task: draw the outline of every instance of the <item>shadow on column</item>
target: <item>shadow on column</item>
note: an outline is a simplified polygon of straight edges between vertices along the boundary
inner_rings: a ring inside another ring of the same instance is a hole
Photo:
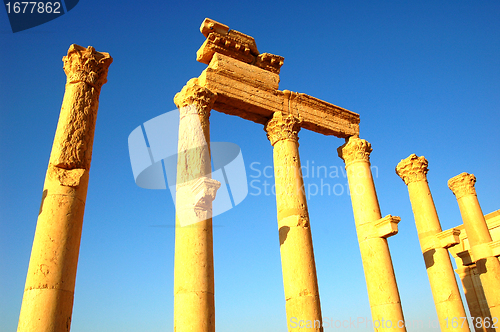
[[[287,238],[288,232],[290,231],[290,227],[288,226],[282,226],[279,230],[280,247],[282,245],[283,245]]]

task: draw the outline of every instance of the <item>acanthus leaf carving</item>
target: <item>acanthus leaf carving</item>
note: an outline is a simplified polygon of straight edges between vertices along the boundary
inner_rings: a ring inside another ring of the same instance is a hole
[[[360,137],[351,136],[345,144],[341,146],[337,149],[339,157],[344,160],[347,168],[351,163],[359,161],[370,162],[370,153],[372,152],[372,148],[370,143],[363,139],[358,138]]]
[[[180,116],[182,117],[184,112],[194,111],[185,107],[194,105],[199,116],[204,119],[208,119],[210,112],[217,97],[217,94],[212,92],[208,89],[199,85],[198,84],[198,78],[193,78],[189,80],[179,93],[176,94],[174,98],[174,102],[181,112]]]
[[[98,89],[100,89],[107,81],[107,77],[108,69],[113,60],[108,53],[102,52],[97,52],[91,45],[86,48],[75,44],[72,44],[69,49],[67,56],[63,56],[64,70],[67,76],[67,82],[70,83],[84,82],[89,84]]]
[[[296,142],[298,141],[298,133],[301,128],[301,124],[302,120],[296,117],[291,114],[286,115],[279,111],[274,113],[273,117],[266,124],[264,128],[267,134],[267,136],[273,147],[276,142],[283,140],[292,140]]]
[[[412,182],[423,181],[427,181],[426,175],[428,172],[428,161],[422,156],[417,158],[416,154],[413,154],[408,157],[404,159],[399,162],[396,168],[396,172],[401,178],[405,183],[407,185]]]
[[[475,187],[476,177],[472,174],[464,172],[448,180],[448,185],[449,189],[453,192],[457,199],[467,195],[476,195]]]

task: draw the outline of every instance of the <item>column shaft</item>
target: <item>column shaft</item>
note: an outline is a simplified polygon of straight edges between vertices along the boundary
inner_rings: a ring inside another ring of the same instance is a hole
[[[373,236],[373,223],[381,219],[381,214],[370,167],[369,156],[372,150],[370,143],[352,136],[345,145],[339,148],[339,155],[345,162],[358,238],[367,287],[368,294],[375,331],[383,331],[390,329],[401,331],[405,331],[403,313],[387,240],[384,236]],[[383,326],[377,327],[378,323],[390,321],[391,327]]]
[[[72,45],[63,59],[67,80],[63,102],[45,180],[42,199],[30,260],[18,327],[19,332],[57,332],[70,330],[77,266],[91,159],[93,140],[101,86],[106,82],[107,70],[113,59],[108,54],[96,52],[90,45],[87,49],[77,45]]]
[[[468,322],[461,323],[454,327],[452,323],[452,318],[467,317],[463,305],[450,258],[447,249],[440,245],[437,236],[442,230],[427,180],[426,175],[428,171],[428,161],[423,157],[418,157],[414,154],[400,162],[396,168],[396,172],[403,180],[407,184],[417,230],[422,251],[440,325],[442,331],[469,331]]]
[[[290,115],[286,116],[280,112],[276,112],[273,117],[266,125],[266,131],[273,147],[278,222],[282,268],[286,305],[288,331],[304,330],[309,331],[323,331],[319,294],[309,218],[305,193],[303,189],[303,182],[298,147],[298,132],[300,128],[299,120]]]
[[[192,78],[174,99],[180,111],[176,197],[176,220],[174,274],[174,330],[178,332],[215,332],[214,281],[212,217],[212,202],[215,197],[215,193],[220,183],[211,179],[211,169],[209,143],[209,113],[217,95],[197,85],[197,80]]]
[[[459,276],[461,280],[464,292],[471,317],[477,318],[478,317],[483,318],[489,317],[488,319],[491,321],[489,310],[479,278],[475,273],[476,268],[475,264],[471,266],[461,266],[455,270]],[[484,324],[471,324],[475,332],[494,332],[495,329],[485,327]]]
[[[498,321],[497,327],[496,331],[500,331],[500,263],[497,257],[494,256],[489,245],[492,241],[485,219],[478,201],[474,186],[476,179],[473,174],[462,173],[449,180],[448,185],[455,195],[457,200],[469,241],[472,257],[476,264],[477,271],[480,276],[481,281],[492,319]]]

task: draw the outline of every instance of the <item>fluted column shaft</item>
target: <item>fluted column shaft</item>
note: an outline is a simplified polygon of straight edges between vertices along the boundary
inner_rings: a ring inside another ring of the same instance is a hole
[[[500,263],[497,257],[493,255],[490,245],[492,241],[485,219],[478,201],[474,185],[475,185],[476,179],[474,175],[466,173],[462,173],[448,180],[448,185],[456,197],[459,207],[470,246],[470,250],[477,269],[492,318],[500,320]],[[498,326],[497,331],[500,331],[500,321]]]
[[[469,327],[466,320],[462,325],[462,321],[454,327],[452,323],[452,319],[466,316],[450,258],[447,249],[440,244],[438,236],[442,231],[440,223],[427,180],[428,162],[424,157],[418,157],[413,154],[396,165],[396,172],[403,180],[408,187],[409,194],[414,216],[421,248],[423,255],[440,325],[441,331],[460,331],[469,332]]]
[[[18,326],[18,332],[57,332],[70,330],[77,266],[92,152],[94,134],[100,90],[106,81],[108,69],[113,59],[106,53],[96,52],[93,47],[85,48],[72,44],[63,60],[67,81],[59,119],[44,184],[41,208],[38,217]]]
[[[186,85],[173,99],[180,111],[176,192],[176,221],[175,244],[174,273],[174,331],[179,332],[215,332],[214,280],[212,216],[212,202],[215,198],[216,191],[220,185],[218,181],[211,179],[209,117],[216,95],[204,88],[197,85],[197,79],[192,79]]]
[[[390,233],[376,230],[379,224],[378,220],[382,219],[371,171],[369,157],[372,150],[370,143],[356,137],[350,137],[347,143],[338,149],[339,155],[345,162],[355,222],[365,276],[368,294],[375,331],[385,331],[389,329],[399,331],[406,331],[401,303],[388,245],[386,237],[393,235],[397,231]],[[390,326],[379,326],[383,322],[390,321]]]
[[[304,330],[309,331],[323,331],[319,294],[309,218],[298,149],[298,133],[300,129],[300,120],[291,115],[285,115],[281,112],[276,112],[265,128],[268,137],[273,147],[273,153],[280,248],[286,307],[288,331]]]

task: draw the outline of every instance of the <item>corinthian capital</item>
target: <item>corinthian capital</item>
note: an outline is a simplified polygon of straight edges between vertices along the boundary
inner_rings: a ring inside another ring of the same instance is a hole
[[[291,114],[285,116],[282,112],[278,111],[273,114],[273,118],[267,122],[264,128],[267,134],[267,136],[273,147],[277,141],[282,140],[289,140],[298,141],[298,133],[300,130],[302,121]]]
[[[475,187],[474,187],[476,180],[475,175],[467,173],[464,172],[448,180],[448,185],[449,189],[453,192],[457,199],[467,195],[476,195]]]
[[[202,117],[208,117],[215,101],[217,97],[217,94],[212,92],[206,88],[198,85],[198,78],[194,78],[189,80],[179,93],[176,94],[174,98],[174,102],[181,112],[182,117],[184,112],[195,111]],[[189,109],[185,109],[185,106],[195,105],[196,110]]]
[[[405,159],[401,160],[398,164],[396,168],[396,172],[407,185],[412,182],[423,181],[427,181],[426,175],[428,171],[428,161],[423,156],[417,157],[415,153]]]
[[[108,53],[102,52],[97,52],[91,45],[86,48],[75,44],[72,44],[69,49],[67,56],[63,56],[64,70],[67,76],[67,83],[85,82],[99,89],[107,82],[107,77],[108,69],[113,60]]]
[[[359,161],[370,162],[370,154],[372,151],[371,144],[365,140],[357,137],[351,136],[345,144],[341,146],[337,149],[339,157],[344,160],[346,166],[354,162]]]

